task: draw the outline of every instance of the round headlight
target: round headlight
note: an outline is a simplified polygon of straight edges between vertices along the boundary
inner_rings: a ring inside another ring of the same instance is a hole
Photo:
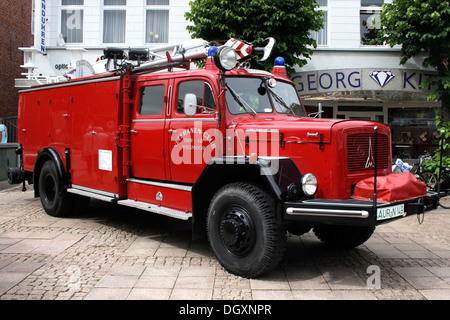
[[[217,67],[222,70],[227,71],[232,69],[236,66],[238,58],[236,53],[231,47],[225,46],[221,46],[215,53],[213,57],[214,57],[214,62]]]
[[[317,179],[313,174],[309,173],[308,173],[304,175],[301,180],[302,189],[305,194],[305,195],[310,196],[314,195],[317,191],[318,188]]]

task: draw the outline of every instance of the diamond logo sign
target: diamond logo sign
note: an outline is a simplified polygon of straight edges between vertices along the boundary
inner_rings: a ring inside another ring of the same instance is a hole
[[[382,87],[383,87],[391,80],[395,77],[393,73],[389,71],[375,71],[370,74],[370,76],[371,78]]]

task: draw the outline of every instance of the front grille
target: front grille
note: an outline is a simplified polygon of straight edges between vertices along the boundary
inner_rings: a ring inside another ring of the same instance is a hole
[[[375,165],[375,133],[358,133],[356,134],[351,134],[347,136],[347,168],[349,172],[369,170],[373,170]],[[377,169],[386,169],[389,165],[389,156],[390,152],[389,147],[389,139],[387,135],[383,134],[378,134],[378,141],[377,156],[378,160],[377,165]]]

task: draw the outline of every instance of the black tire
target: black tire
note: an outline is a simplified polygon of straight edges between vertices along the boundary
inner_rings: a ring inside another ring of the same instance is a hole
[[[363,227],[341,226],[336,226],[323,225],[319,226],[316,226],[313,230],[317,238],[325,244],[331,246],[340,248],[349,249],[356,247],[362,244],[370,238],[374,231],[376,227]]]
[[[287,231],[291,234],[297,236],[301,236],[309,232],[312,228],[310,225],[308,225],[300,223],[292,223],[287,226]]]
[[[276,267],[283,257],[286,244],[286,233],[284,227],[276,222],[274,201],[266,192],[255,186],[245,183],[233,183],[225,186],[216,193],[210,204],[207,219],[207,230],[209,242],[213,251],[221,265],[231,273],[248,278],[252,278],[260,276]]]
[[[62,185],[58,175],[55,163],[50,160],[45,162],[41,170],[39,178],[39,192],[42,205],[47,214],[51,216],[58,217],[67,216],[70,212],[73,200],[72,196],[63,190],[62,189]]]

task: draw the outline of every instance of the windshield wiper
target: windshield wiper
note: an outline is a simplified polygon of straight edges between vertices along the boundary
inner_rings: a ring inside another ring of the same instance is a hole
[[[291,112],[294,116],[296,115],[293,109],[293,106],[292,108],[288,106],[287,105],[281,97],[272,90],[269,87],[269,90],[271,94],[278,103],[285,108]]]
[[[254,115],[257,115],[257,113],[251,106],[246,103],[246,101],[241,98],[227,83],[226,86],[228,88],[234,99],[238,104],[248,112],[248,108],[252,111]]]

